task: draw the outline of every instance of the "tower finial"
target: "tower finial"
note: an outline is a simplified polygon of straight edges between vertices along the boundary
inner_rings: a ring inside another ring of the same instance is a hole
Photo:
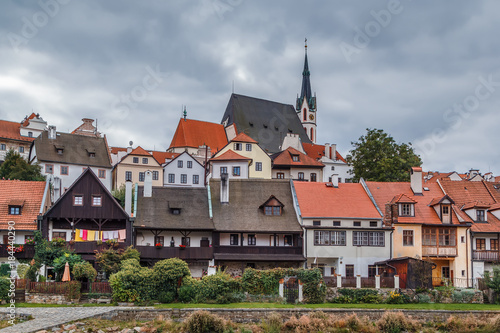
[[[186,106],[184,106],[183,116],[185,121],[186,121],[187,115]]]
[[[305,38],[305,50],[307,53],[307,38]]]

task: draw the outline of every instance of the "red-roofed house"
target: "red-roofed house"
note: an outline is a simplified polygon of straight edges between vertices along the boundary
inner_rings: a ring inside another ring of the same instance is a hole
[[[220,174],[227,173],[230,178],[254,178],[271,179],[271,159],[267,153],[261,148],[257,142],[244,133],[240,133],[213,156],[210,161],[211,167],[212,178],[220,178]]]
[[[5,258],[9,256],[7,249],[9,242],[9,231],[13,232],[14,239],[13,244],[24,244],[27,239],[33,238],[34,232],[38,227],[38,221],[47,210],[50,205],[51,200],[48,182],[42,181],[0,180],[0,231],[2,243],[0,250],[0,258]],[[23,246],[23,251],[15,253],[15,258],[32,258],[34,254],[33,245],[29,246]],[[13,226],[13,230],[8,229]]]
[[[179,122],[175,133],[168,150],[169,152],[180,153],[186,151],[192,155],[196,155],[199,154],[200,147],[209,147],[211,152],[216,152],[218,151],[228,144],[228,141],[225,130],[223,125],[209,122],[181,118]],[[208,155],[210,158],[210,153]]]
[[[352,182],[353,175],[350,173],[352,169],[341,155],[336,149],[336,144],[329,144],[321,145],[309,143],[301,143],[306,154],[310,157],[323,163],[324,164],[323,175],[323,182],[333,182],[336,177],[339,183],[345,182],[347,183]]]
[[[0,120],[0,164],[4,161],[6,153],[11,149],[18,152],[23,158],[28,159],[29,152],[31,144],[36,137],[44,130],[47,124],[38,114],[32,113],[31,115],[26,117],[21,123],[2,120]]]
[[[377,262],[391,258],[391,237],[392,227],[384,226],[382,216],[360,183],[340,184],[336,187],[331,183],[298,182],[294,180],[293,184],[298,203],[300,219],[304,232],[304,249],[308,267],[320,267],[323,271],[325,276],[332,276],[339,274],[345,277],[354,277],[358,275],[365,277],[373,277],[377,274],[375,264]]]
[[[292,147],[290,147],[283,151],[272,155],[273,163],[273,171],[272,169],[273,178],[278,179],[293,179],[301,181],[310,181],[312,182],[321,181],[323,177],[323,172],[324,164],[318,160],[314,159]]]
[[[146,171],[150,170],[152,173],[153,186],[163,186],[163,169],[161,163],[158,162],[151,153],[138,146],[122,158],[113,168],[113,189],[119,189],[128,180],[129,180],[140,185],[144,185],[145,175]]]
[[[438,285],[446,279],[451,279],[456,286],[466,287],[470,286],[471,270],[469,257],[470,253],[470,242],[468,238],[470,224],[461,220],[453,209],[454,199],[445,195],[438,183],[427,183],[422,186],[422,173],[420,168],[412,168],[411,177],[411,182],[362,182],[368,194],[372,197],[377,206],[384,214],[384,224],[393,228],[393,251],[392,256],[396,258],[407,257],[422,259],[433,262],[436,266],[433,272],[433,284]]]
[[[491,271],[493,265],[499,264],[500,260],[500,194],[495,188],[493,183],[486,181],[453,181],[441,179],[439,182],[446,194],[454,201],[453,208],[461,222],[471,224],[470,235],[470,239],[472,250],[472,278],[479,278],[483,275],[485,271]]]

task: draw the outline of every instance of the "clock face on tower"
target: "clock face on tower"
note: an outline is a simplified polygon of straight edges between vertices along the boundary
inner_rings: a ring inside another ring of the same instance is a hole
[[[312,114],[310,114],[309,117],[310,120],[314,120],[314,115]]]

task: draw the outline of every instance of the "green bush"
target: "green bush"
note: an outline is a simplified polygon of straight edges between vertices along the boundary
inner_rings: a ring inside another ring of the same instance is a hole
[[[401,294],[393,291],[391,291],[388,298],[386,299],[386,303],[389,304],[405,304],[410,303],[412,302],[409,296],[405,294]]]
[[[196,299],[197,302],[210,302],[225,303],[229,303],[229,294],[240,290],[241,286],[240,282],[232,277],[228,274],[219,270],[216,274],[203,277],[201,281],[197,284]]]
[[[17,273],[20,279],[25,279],[27,274],[28,269],[29,271],[30,266],[26,264],[21,264],[17,265]]]
[[[0,265],[0,277],[5,277],[10,276],[10,265],[5,263]]]
[[[161,292],[158,297],[158,301],[161,303],[173,303],[175,300],[175,293],[171,291],[169,292],[164,292],[166,291],[162,292]]]
[[[330,303],[341,304],[348,304],[353,303],[353,299],[352,298],[348,296],[340,295],[340,296],[333,298],[329,301]]]
[[[421,294],[417,294],[418,303],[423,303],[428,304],[426,303],[431,303],[431,296],[427,294],[423,293]]]
[[[177,293],[177,288],[181,286],[183,278],[192,276],[187,263],[180,259],[176,258],[172,258],[170,259],[162,260],[157,262],[154,266],[152,270],[152,277],[156,285],[157,292],[167,292],[172,291]]]
[[[10,284],[10,280],[8,278],[4,277],[0,277],[0,300],[10,300],[9,297]]]
[[[187,330],[191,333],[220,333],[224,332],[225,325],[223,319],[210,313],[207,311],[196,311],[191,314],[188,318],[185,323]]]
[[[454,290],[452,294],[452,301],[455,303],[471,303],[475,295],[475,290]]]
[[[97,272],[94,268],[89,262],[85,261],[84,262],[80,262],[75,264],[72,271],[73,275],[75,279],[81,281],[84,279],[88,279],[89,282],[93,282],[97,276]]]
[[[383,303],[383,300],[381,296],[377,294],[378,295],[374,295],[368,294],[362,297],[361,297],[360,301],[361,303],[370,304],[378,304]]]
[[[140,266],[138,261],[134,259],[130,259],[123,265],[123,269],[116,273],[111,275],[109,280],[112,290],[112,296],[115,301],[126,302],[134,302],[147,301],[155,298],[160,293],[156,289],[157,285],[153,278],[153,272],[151,269]]]
[[[347,288],[343,288],[338,290],[338,291],[342,296],[346,296],[350,298],[351,299],[351,303],[362,303],[360,302],[366,303],[368,303],[362,300],[364,299],[368,301],[375,300],[375,297],[379,295],[377,290],[371,289],[357,289]]]

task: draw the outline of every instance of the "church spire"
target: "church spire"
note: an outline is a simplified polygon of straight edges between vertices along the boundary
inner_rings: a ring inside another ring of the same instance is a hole
[[[311,88],[310,79],[310,73],[308,65],[307,50],[307,37],[305,40],[305,56],[304,67],[302,75],[303,76],[302,81],[302,86],[301,90],[300,99],[302,100],[305,98],[308,103],[311,103],[312,92]]]

